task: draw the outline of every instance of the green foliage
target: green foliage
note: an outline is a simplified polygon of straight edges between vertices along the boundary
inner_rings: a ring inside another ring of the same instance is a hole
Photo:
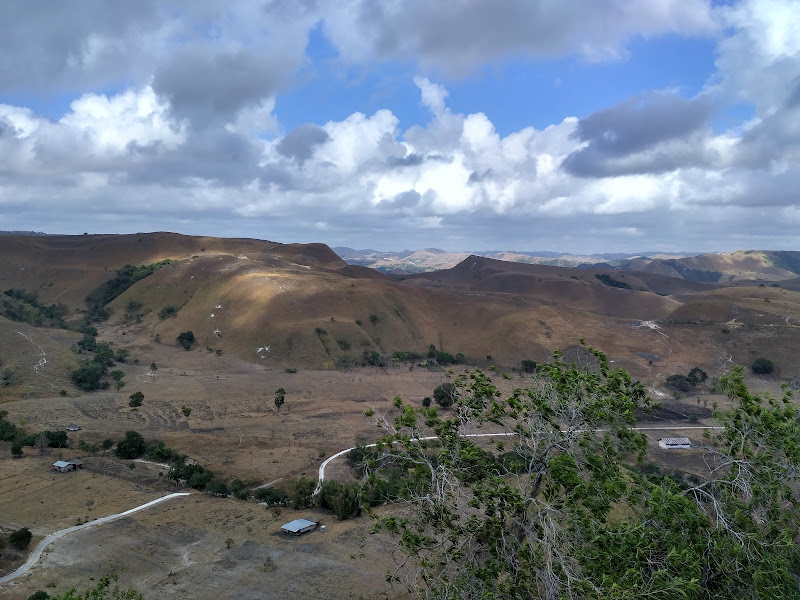
[[[289,500],[289,497],[287,493],[284,489],[276,487],[268,487],[264,488],[259,488],[255,493],[255,497],[259,502],[263,502],[270,506],[282,506],[288,504]]]
[[[397,361],[408,361],[422,359],[423,355],[420,353],[414,351],[400,350],[392,352],[391,359]]]
[[[176,338],[178,343],[186,350],[190,350],[192,346],[195,342],[195,337],[192,331],[188,331],[182,332]]]
[[[13,441],[24,436],[24,432],[14,424],[8,420],[8,412],[4,410],[0,410],[0,441]]]
[[[121,370],[114,370],[110,372],[110,376],[111,376],[113,380],[119,382],[124,376],[124,372]]]
[[[134,459],[139,457],[145,452],[146,446],[143,436],[135,431],[131,430],[126,432],[124,439],[117,442],[115,453],[116,456],[123,459]]]
[[[674,374],[667,377],[666,380],[667,385],[679,391],[688,392],[691,388],[691,384],[688,377],[684,375],[680,374]]]
[[[298,369],[293,367],[286,367],[285,370],[286,373],[291,373],[289,374],[297,373]]]
[[[151,446],[147,449],[147,456],[149,460],[156,461],[163,461],[167,462],[180,461],[184,460],[184,456],[175,451],[170,448],[166,447],[163,441],[159,441]]]
[[[450,382],[446,382],[436,387],[433,392],[433,397],[436,403],[443,408],[449,408],[455,401],[457,392],[455,384]]]
[[[379,321],[380,320],[377,314],[370,314],[369,316],[369,320],[372,325],[375,326]]]
[[[18,379],[14,370],[8,367],[3,369],[0,373],[0,384],[5,387],[16,385],[18,381]]]
[[[384,367],[386,366],[386,357],[382,356],[379,352],[375,351],[369,351],[365,349],[362,356],[363,362],[366,365]]]
[[[206,491],[210,494],[217,497],[226,497],[230,495],[230,491],[225,483],[220,481],[215,481],[206,486]]]
[[[144,399],[144,395],[141,391],[137,391],[129,396],[129,407],[140,407],[142,404]]]
[[[77,370],[72,370],[71,378],[73,383],[78,387],[84,391],[91,391],[101,388],[100,379],[106,373],[106,368],[101,364],[92,360],[83,360]]]
[[[47,600],[52,597],[46,592],[42,590],[37,590],[35,593],[30,595],[27,600]]]
[[[170,259],[148,265],[134,266],[129,264],[116,271],[114,277],[102,284],[86,297],[86,301],[88,308],[88,320],[93,321],[102,320],[108,317],[108,312],[104,306],[116,298],[138,281],[148,276],[157,270],[169,264]]]
[[[341,350],[346,351],[351,349],[351,343],[346,339],[342,338],[338,338],[336,341]]]
[[[521,362],[521,371],[524,373],[535,373],[537,368],[540,364],[536,361],[531,359],[523,359]]]
[[[631,285],[625,282],[614,279],[610,275],[606,274],[595,274],[595,277],[603,283],[608,286],[623,289],[632,289]]]
[[[688,372],[687,378],[691,385],[696,386],[701,383],[705,382],[708,378],[707,373],[699,367],[695,367]]]
[[[758,357],[753,363],[751,368],[754,373],[763,375],[770,374],[774,371],[774,365],[771,360],[762,357]]]
[[[429,408],[431,405],[432,401],[431,397],[424,397],[422,401],[422,406],[425,408]]]
[[[163,320],[169,318],[177,316],[178,311],[178,307],[171,305],[165,305],[159,312],[159,318]]]
[[[203,491],[213,478],[213,473],[209,470],[197,464],[185,464],[185,460],[178,460],[173,462],[167,476],[169,480],[174,480],[176,483],[182,481],[186,482],[190,487]]]
[[[32,538],[32,533],[26,526],[9,534],[8,539],[10,544],[19,550],[25,550],[29,545]]]
[[[144,596],[135,589],[121,589],[118,584],[118,575],[113,571],[111,574],[101,577],[93,588],[88,589],[82,593],[78,593],[74,587],[63,594],[57,596],[53,596],[51,600],[144,600]]]
[[[313,501],[313,493],[316,488],[316,481],[312,479],[303,477],[290,481],[287,485],[287,492],[293,509],[302,509],[310,507]]]
[[[182,414],[183,412],[184,417],[188,418],[192,412],[192,408],[185,405],[181,407]]]
[[[22,445],[19,441],[14,441],[11,446],[11,453],[13,457],[18,457],[22,456],[23,452]]]
[[[65,304],[54,304],[47,306],[39,304],[37,292],[27,292],[23,289],[9,289],[2,292],[8,299],[0,297],[0,314],[13,321],[24,322],[34,326],[56,327],[66,329],[67,325],[64,318],[70,311]]]
[[[327,480],[323,482],[320,493],[320,507],[326,509],[333,511],[339,520],[344,520],[360,514],[361,509],[360,490],[358,485],[353,482],[341,482],[334,480]]]
[[[285,397],[286,393],[285,389],[281,387],[275,392],[274,403],[277,410],[279,411],[281,407],[285,402]]]
[[[366,456],[361,495],[371,505],[373,491],[393,479],[420,473],[402,493],[415,510],[379,518],[379,528],[393,537],[408,558],[389,580],[410,582],[409,591],[425,598],[583,599],[684,598],[694,599],[799,598],[800,550],[795,542],[800,525],[800,421],[788,393],[781,399],[751,395],[744,384],[740,366],[718,384],[731,400],[731,409],[714,413],[722,429],[708,434],[701,463],[708,471],[666,476],[645,464],[647,437],[633,430],[636,411],[653,407],[642,386],[622,370],[612,370],[604,354],[592,349],[598,364],[596,371],[565,364],[558,352],[553,363],[540,366],[536,383],[504,397],[485,374],[476,370],[457,377],[453,418],[440,418],[430,411],[401,404],[377,455]],[[497,439],[491,452],[460,434],[481,427],[515,435]],[[433,433],[436,445],[420,439]]]

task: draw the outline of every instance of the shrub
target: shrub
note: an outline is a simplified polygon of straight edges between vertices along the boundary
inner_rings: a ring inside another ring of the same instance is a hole
[[[129,407],[139,407],[142,405],[144,397],[143,393],[141,391],[137,391],[129,396]]]
[[[218,481],[216,481],[207,486],[206,491],[210,494],[217,497],[226,497],[230,495],[229,489],[225,483]]]
[[[26,526],[11,533],[8,538],[9,542],[16,548],[19,550],[23,550],[28,547],[32,538],[32,533]]]
[[[266,488],[259,488],[255,493],[255,497],[259,502],[263,502],[270,506],[280,506],[288,503],[289,497],[287,493],[284,489],[276,487],[268,487]]]
[[[669,386],[679,391],[684,392],[688,392],[691,387],[691,383],[688,377],[684,375],[680,374],[674,374],[667,377],[666,382]]]
[[[437,404],[438,404],[443,408],[448,408],[454,403],[456,396],[456,386],[450,382],[446,382],[434,388],[433,397]]]
[[[348,340],[344,339],[336,339],[337,343],[341,350],[346,351],[351,349],[351,344]]]
[[[762,357],[758,357],[754,362],[751,367],[753,372],[757,374],[765,375],[770,374],[774,371],[774,365],[771,360]]]
[[[632,289],[632,286],[630,284],[614,279],[608,274],[595,274],[595,277],[603,283],[608,286],[623,289]]]
[[[164,307],[159,311],[159,317],[161,320],[177,316],[178,308],[172,305],[168,305]]]
[[[179,334],[176,339],[179,344],[186,350],[190,350],[192,346],[195,342],[195,337],[192,331],[186,331]]]

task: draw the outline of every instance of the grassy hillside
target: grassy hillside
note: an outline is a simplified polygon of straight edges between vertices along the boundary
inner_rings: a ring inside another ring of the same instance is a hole
[[[569,347],[582,337],[600,346],[638,377],[661,378],[653,364],[666,370],[701,364],[709,367],[734,354],[747,365],[746,344],[779,335],[791,346],[800,324],[800,295],[789,290],[739,281],[727,285],[706,283],[650,272],[590,268],[576,269],[501,261],[471,256],[449,270],[393,278],[363,267],[349,266],[324,245],[284,245],[261,240],[221,239],[158,233],[124,236],[62,236],[1,239],[0,286],[36,290],[43,302],[66,302],[73,324],[86,315],[85,298],[126,264],[139,266],[169,259],[173,262],[141,279],[107,305],[111,314],[100,335],[118,344],[126,340],[124,333],[183,352],[175,339],[181,332],[192,331],[196,339],[193,352],[216,353],[272,368],[349,368],[374,352],[384,357],[399,349],[425,353],[430,345],[452,354],[463,353],[472,364],[516,367],[522,358],[545,360],[553,350]],[[749,276],[756,272],[745,264],[763,264],[764,253],[743,253],[734,262]],[[696,257],[692,269],[722,268],[719,259]],[[790,369],[789,353],[777,358]],[[642,356],[658,355],[655,364]],[[730,334],[719,333],[724,323]]]

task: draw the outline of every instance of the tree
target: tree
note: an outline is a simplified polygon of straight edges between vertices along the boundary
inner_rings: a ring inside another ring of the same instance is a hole
[[[156,363],[155,362],[151,362],[149,369],[149,374],[151,378],[155,378],[156,372],[158,371],[158,367]]]
[[[114,381],[119,382],[124,376],[124,372],[121,370],[117,369],[110,372],[110,375]]]
[[[289,482],[287,485],[287,493],[294,509],[301,509],[310,507],[312,503],[312,497],[316,487],[316,481],[305,477],[300,478]]]
[[[334,480],[325,480],[322,485],[320,492],[320,504],[322,508],[332,510],[339,520],[345,520],[359,514],[361,509],[360,494],[359,486],[352,482],[342,482]]]
[[[774,369],[774,365],[771,360],[762,357],[758,357],[753,363],[751,368],[754,373],[759,374],[766,375],[772,373]]]
[[[179,334],[176,339],[179,344],[186,350],[190,350],[192,346],[195,342],[195,337],[192,331],[187,331]]]
[[[285,403],[285,396],[286,392],[284,388],[280,387],[275,393],[274,403],[278,412],[281,406]]]
[[[140,456],[145,452],[146,446],[143,436],[137,432],[132,430],[126,432],[124,439],[118,442],[115,452],[116,456],[123,459],[134,459]]]
[[[129,396],[129,407],[139,407],[142,405],[144,397],[143,393],[141,391],[137,391]]]
[[[22,445],[19,441],[14,441],[11,446],[11,453],[13,457],[18,458],[22,456],[23,452]]]
[[[705,382],[708,378],[707,373],[699,367],[695,367],[690,370],[687,376],[688,381],[692,386],[696,386],[701,383]]]
[[[71,378],[75,385],[84,391],[92,391],[100,388],[100,380],[106,370],[100,363],[93,361],[85,360],[80,363],[79,369],[72,371]]]
[[[422,401],[422,406],[425,408],[429,408],[431,405],[431,401],[432,403],[431,397],[424,397]]]
[[[188,418],[192,411],[192,407],[182,406],[181,408],[182,414],[183,412],[184,417]]]
[[[389,577],[420,598],[588,599],[679,598],[799,598],[800,552],[794,541],[800,524],[800,421],[788,395],[781,400],[751,395],[743,383],[741,367],[721,381],[733,408],[715,414],[723,429],[708,438],[703,463],[709,466],[704,476],[665,477],[641,467],[648,448],[646,436],[633,430],[636,411],[653,407],[642,386],[621,369],[612,370],[604,354],[594,350],[597,369],[565,364],[558,352],[552,363],[540,365],[533,383],[504,398],[486,375],[477,369],[457,377],[452,417],[446,418],[403,404],[379,446],[380,456],[373,464],[422,472],[418,489],[405,492],[414,510],[379,518],[380,529],[394,538],[407,557]],[[508,435],[497,437],[490,451],[463,435],[478,428]],[[433,433],[435,444],[421,439]]]
[[[19,550],[23,550],[28,547],[32,538],[32,533],[26,526],[11,533],[8,538],[10,544]]]
[[[437,404],[438,404],[443,408],[449,408],[454,402],[456,395],[456,385],[450,382],[446,382],[434,388],[433,397]]]
[[[674,374],[667,377],[666,382],[669,386],[679,391],[686,392],[690,390],[692,384],[688,377],[684,375],[680,374]]]

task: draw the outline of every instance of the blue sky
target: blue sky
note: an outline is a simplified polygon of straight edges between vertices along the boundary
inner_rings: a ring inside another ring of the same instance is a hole
[[[800,169],[800,0],[569,0],[533,2],[522,0],[376,3],[372,0],[269,2],[207,0],[113,4],[92,0],[70,5],[39,1],[0,5],[0,229],[58,233],[168,231],[381,249],[437,247],[453,250],[544,249],[569,252],[708,251],[798,248]]]

